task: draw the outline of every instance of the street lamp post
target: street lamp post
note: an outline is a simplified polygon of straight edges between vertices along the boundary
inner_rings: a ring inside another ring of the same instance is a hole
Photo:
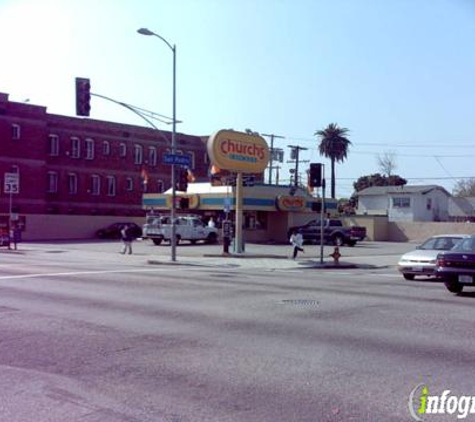
[[[176,155],[176,44],[171,45],[166,39],[146,28],[141,28],[137,30],[139,34],[156,37],[163,41],[171,50],[173,54],[173,113],[172,117],[173,121],[172,130],[171,150],[172,155]],[[172,201],[170,213],[172,226],[171,229],[171,260],[176,262],[176,224],[175,219],[176,197],[176,183],[175,164],[171,164],[171,173],[172,195]]]

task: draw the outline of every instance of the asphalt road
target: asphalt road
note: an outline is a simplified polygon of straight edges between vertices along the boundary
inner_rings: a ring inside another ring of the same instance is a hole
[[[179,259],[194,265],[147,265],[151,255],[167,260],[169,249],[144,243],[134,243],[135,255],[120,256],[118,243],[22,244],[18,253],[0,252],[0,421],[46,422],[231,421],[411,421],[408,403],[410,392],[422,382],[435,394],[449,388],[452,394],[475,395],[472,369],[475,358],[473,318],[474,293],[452,296],[440,283],[428,280],[408,282],[398,275],[393,265],[401,252],[413,248],[408,244],[366,244],[342,250],[346,259],[372,264],[359,269],[319,270],[302,267],[285,259],[255,259],[249,264],[216,258],[196,266],[202,255],[218,251],[200,247],[178,248]],[[275,246],[271,253],[285,257],[290,248]],[[433,420],[457,420],[456,415],[436,415]],[[261,250],[270,253],[270,246]]]

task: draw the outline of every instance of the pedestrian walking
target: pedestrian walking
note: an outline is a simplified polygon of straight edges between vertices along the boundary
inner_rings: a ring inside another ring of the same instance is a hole
[[[123,250],[119,253],[124,254],[128,252],[128,254],[132,254],[132,243],[133,239],[132,232],[132,228],[127,225],[126,225],[122,228],[121,233],[121,237],[123,244]]]
[[[303,242],[303,237],[300,231],[293,231],[290,238],[290,242],[293,246],[294,247],[293,252],[293,259],[296,259],[297,255],[299,251],[304,252],[304,249],[302,248]]]

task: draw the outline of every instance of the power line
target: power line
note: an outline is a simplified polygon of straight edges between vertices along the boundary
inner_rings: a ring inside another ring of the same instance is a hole
[[[409,144],[378,143],[364,142],[352,143],[352,147],[363,146],[376,146],[408,148],[451,148],[449,149],[458,148],[475,148],[475,144],[451,144],[450,142],[436,143],[431,141],[430,144],[417,144],[413,143]],[[291,140],[312,143],[318,143],[317,139],[298,137],[290,136],[286,136],[286,139]]]

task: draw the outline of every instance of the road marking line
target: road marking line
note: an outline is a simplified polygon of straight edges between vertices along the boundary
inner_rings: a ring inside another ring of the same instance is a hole
[[[41,277],[56,277],[60,276],[83,275],[103,274],[114,273],[124,273],[147,272],[161,272],[167,270],[164,268],[156,268],[154,269],[148,269],[114,270],[108,270],[86,271],[67,272],[55,273],[42,273],[24,274],[18,275],[0,276],[0,280],[9,279],[36,278]]]

